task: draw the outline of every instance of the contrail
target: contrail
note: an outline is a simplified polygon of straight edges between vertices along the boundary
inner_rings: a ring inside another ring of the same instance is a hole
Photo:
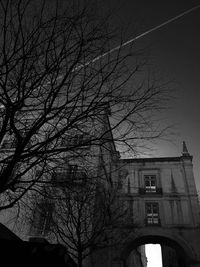
[[[199,8],[200,8],[200,5],[198,5],[194,7],[172,18],[160,24],[159,25],[152,28],[137,36],[127,41],[120,45],[115,47],[112,49],[108,51],[103,54],[102,54],[90,61],[85,63],[84,66],[85,66],[98,60],[101,58],[105,57],[105,56],[110,54],[118,50],[143,37],[149,34],[166,25],[186,15]]]
[[[185,11],[178,15],[152,28],[137,36],[125,42],[102,54],[87,62],[83,64],[81,64],[73,68],[72,72],[79,70],[84,67],[85,67],[110,54],[124,47],[141,38],[151,33],[176,20],[186,15],[199,8],[200,8],[200,4],[190,9]],[[63,75],[61,75],[56,79],[59,79],[63,77]]]

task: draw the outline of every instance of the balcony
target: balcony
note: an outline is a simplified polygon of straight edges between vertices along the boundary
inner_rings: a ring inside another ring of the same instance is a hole
[[[75,172],[77,173],[67,172],[57,172],[52,175],[52,181],[54,185],[60,187],[72,185],[70,186],[76,186],[85,184],[87,177],[86,173],[83,171],[79,171],[79,170]]]
[[[161,226],[161,222],[160,218],[146,218],[145,221],[145,226]]]
[[[150,188],[144,187],[143,188],[139,188],[139,194],[142,195],[149,194],[147,195],[151,194],[162,195],[163,191],[162,192],[162,188],[157,188],[159,187],[154,188]]]
[[[76,148],[89,148],[91,145],[91,136],[90,138],[89,134],[74,134],[76,135],[62,137],[61,141],[60,142],[60,147],[65,147],[69,149]]]

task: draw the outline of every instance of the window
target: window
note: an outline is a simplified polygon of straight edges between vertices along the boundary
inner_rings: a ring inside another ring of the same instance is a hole
[[[156,193],[157,190],[155,189],[157,189],[156,184],[156,175],[146,175],[144,176],[145,186],[145,192],[147,193],[151,193],[149,192],[153,193]]]
[[[158,203],[154,202],[150,202],[152,203],[146,203],[146,221],[147,225],[158,225],[160,223],[159,216],[159,207]]]
[[[157,174],[143,174],[142,177],[143,181],[142,182],[142,187],[139,187],[139,191],[138,189],[139,194],[143,195],[144,194],[157,194],[162,195],[162,188],[157,186],[161,183],[157,182],[159,181],[159,175]]]
[[[123,187],[123,182],[121,176],[118,180],[117,185],[117,187],[120,191]]]
[[[86,179],[86,174],[85,170],[80,167],[77,166],[79,165],[69,165],[68,172],[68,177],[72,182],[77,184],[79,183],[83,183]]]
[[[59,186],[62,186],[72,184],[76,185],[81,184],[83,184],[86,180],[87,176],[85,170],[80,167],[77,165],[69,165],[65,168],[57,168],[52,178],[54,183],[55,183]]]
[[[36,204],[35,211],[34,209],[33,219],[31,223],[31,232],[34,232],[34,234],[39,235],[44,235],[48,234],[51,228],[52,220],[52,216],[54,208],[54,204],[48,201],[44,200],[40,201],[42,202]]]
[[[68,147],[85,146],[89,146],[90,144],[90,139],[88,134],[84,134],[80,133],[82,134],[77,134],[65,136],[61,138],[61,142],[60,143],[61,147]]]

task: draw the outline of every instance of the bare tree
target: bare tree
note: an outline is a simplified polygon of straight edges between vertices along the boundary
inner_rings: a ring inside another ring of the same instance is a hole
[[[45,197],[33,198],[32,204],[33,212],[29,218],[32,234],[35,236],[44,236],[52,241],[65,245],[68,249],[68,253],[72,256],[77,263],[79,267],[82,267],[85,259],[91,254],[104,248],[114,246],[119,240],[119,231],[117,231],[124,220],[127,220],[127,211],[119,200],[118,197],[116,188],[106,187],[97,181],[85,181],[82,179],[75,182],[71,188],[62,185],[46,192]],[[27,217],[27,204],[25,209]]]
[[[43,237],[52,242],[63,244],[67,247],[69,253],[75,260],[80,267],[86,262],[99,257],[99,252],[106,248],[114,248],[117,244],[122,243],[127,235],[127,225],[133,227],[134,223],[134,216],[132,213],[132,208],[128,200],[123,198],[122,185],[122,181],[118,179],[119,172],[121,171],[121,167],[117,169],[117,161],[110,149],[108,154],[101,151],[100,158],[96,165],[87,165],[81,169],[76,165],[62,167],[62,172],[59,172],[59,168],[55,168],[55,171],[52,177],[52,182],[51,186],[38,189],[38,192],[31,192],[28,200],[20,201],[20,215],[16,223],[26,222],[22,229],[26,225],[31,226],[26,236]],[[84,158],[77,160],[76,158],[76,163],[81,165],[82,160],[85,164]]]
[[[126,53],[119,49],[111,54],[100,56],[111,48],[116,35],[108,29],[108,18],[99,19],[98,15],[92,13],[89,4],[75,4],[70,1],[64,7],[60,1],[9,0],[5,1],[1,0],[0,5],[0,139],[1,146],[0,175],[1,210],[14,206],[31,188],[37,191],[45,184],[52,183],[52,177],[55,167],[62,166],[63,159],[80,157],[84,158],[79,149],[86,145],[104,147],[110,140],[108,132],[113,131],[113,141],[129,149],[135,150],[135,141],[147,138],[154,138],[159,136],[162,132],[153,129],[152,111],[156,111],[162,106],[166,91],[158,85],[155,80],[144,80],[141,76],[140,68],[144,65],[130,50]],[[104,122],[110,112],[109,130]],[[131,57],[131,66],[127,61]],[[131,83],[127,84],[131,77]]]

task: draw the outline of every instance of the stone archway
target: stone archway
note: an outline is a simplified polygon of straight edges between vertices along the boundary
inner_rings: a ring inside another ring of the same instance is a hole
[[[125,243],[121,252],[121,260],[123,267],[126,267],[126,260],[131,252],[131,251],[135,249],[139,246],[152,243],[155,244],[159,244],[162,246],[167,246],[175,250],[177,254],[177,261],[179,262],[178,266],[183,267],[200,266],[200,263],[198,263],[195,252],[193,250],[189,244],[179,236],[178,236],[174,234],[166,233],[163,231],[158,231],[158,229],[152,230],[151,228],[151,231],[143,231],[133,236],[129,236],[129,237]]]

